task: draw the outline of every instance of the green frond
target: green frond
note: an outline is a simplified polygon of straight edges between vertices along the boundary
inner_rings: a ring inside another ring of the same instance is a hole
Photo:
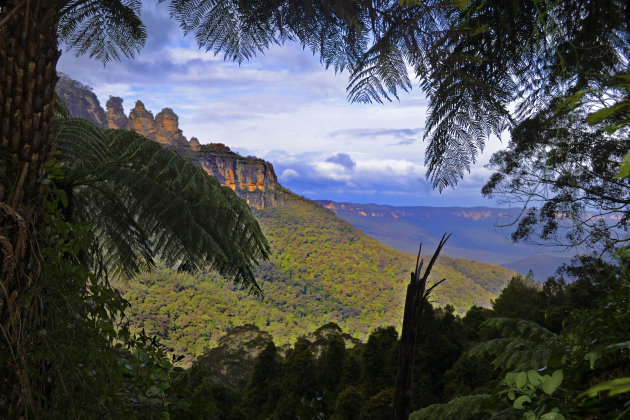
[[[142,2],[138,0],[72,0],[61,9],[58,31],[60,40],[76,51],[77,55],[87,54],[91,57],[105,63],[113,59],[118,60],[121,54],[129,58],[134,56],[144,45],[147,36],[146,29],[140,18]]]
[[[348,97],[351,102],[371,103],[373,100],[382,104],[382,98],[392,101],[390,95],[398,99],[398,88],[407,91],[411,89],[411,83],[408,76],[407,67],[402,51],[390,43],[387,38],[380,40],[367,52],[351,75],[348,89]]]
[[[463,420],[474,420],[486,418],[490,415],[490,411],[488,407],[491,397],[492,396],[485,394],[458,397],[444,404],[435,404],[414,412],[409,415],[409,420],[450,420],[454,419]]]
[[[78,221],[92,224],[102,263],[114,274],[133,275],[147,265],[152,265],[154,256],[171,266],[188,271],[210,268],[244,288],[259,295],[260,291],[254,277],[254,268],[258,260],[268,257],[268,244],[246,203],[227,187],[222,187],[215,178],[207,175],[201,168],[155,142],[133,132],[118,130],[103,130],[82,119],[62,119],[57,122],[56,145],[60,158],[68,167],[68,179],[72,189],[73,217]]]
[[[495,369],[505,371],[539,369],[545,366],[553,351],[554,345],[559,339],[557,335],[533,322],[520,319],[504,318],[490,318],[482,324],[481,329],[486,334],[496,337],[473,346],[467,353],[465,357],[478,357],[489,356],[493,358],[492,364]]]
[[[69,118],[70,116],[70,112],[64,100],[58,95],[56,95],[55,101],[54,112],[55,118]]]

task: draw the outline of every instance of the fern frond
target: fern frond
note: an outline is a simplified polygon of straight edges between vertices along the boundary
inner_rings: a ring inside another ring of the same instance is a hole
[[[411,83],[407,71],[407,66],[402,51],[393,45],[385,38],[375,44],[366,54],[351,76],[348,88],[348,97],[351,102],[371,103],[373,100],[382,104],[382,98],[391,101],[390,95],[398,99],[398,88],[407,91],[411,89]]]
[[[495,338],[480,343],[474,346],[467,352],[466,357],[480,357],[489,356],[493,358],[492,364],[495,369],[505,371],[539,369],[545,366],[554,349],[554,343],[559,340],[559,336],[533,322],[520,319],[504,318],[491,318],[484,322],[481,327],[486,334],[493,334]]]
[[[152,265],[154,255],[170,266],[178,266],[182,270],[192,271],[208,267],[256,294],[261,294],[254,278],[254,268],[258,260],[268,258],[268,245],[255,218],[244,201],[238,198],[232,190],[219,184],[216,178],[208,176],[201,168],[158,144],[131,131],[103,130],[84,120],[76,119],[62,119],[57,123],[56,146],[62,160],[67,165],[74,198],[73,216],[79,221],[92,224],[104,265],[115,274],[133,275],[146,265]]]
[[[142,2],[138,0],[71,0],[61,9],[58,30],[60,41],[64,42],[71,48],[76,50],[77,55],[86,54],[106,64],[113,59],[118,60],[121,54],[128,58],[133,57],[144,45],[147,36],[146,29],[140,18]]]

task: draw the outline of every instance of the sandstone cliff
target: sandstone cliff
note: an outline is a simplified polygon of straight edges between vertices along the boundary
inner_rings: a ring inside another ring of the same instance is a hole
[[[147,109],[142,101],[137,101],[127,117],[124,111],[122,99],[111,95],[106,104],[106,112],[101,107],[97,98],[90,88],[62,75],[57,90],[58,94],[66,100],[72,116],[85,118],[104,128],[132,130],[168,147],[189,158],[200,166],[209,174],[216,177],[221,184],[231,188],[253,208],[261,209],[284,203],[284,190],[278,182],[272,164],[261,159],[241,156],[233,152],[226,146],[220,143],[203,145],[194,137],[188,142],[179,126],[179,118],[171,108],[164,108],[155,115]]]
[[[84,85],[70,78],[64,74],[59,74],[60,78],[57,84],[56,89],[57,94],[62,98],[73,117],[82,118],[86,119],[101,127],[106,127],[106,116],[96,96],[90,87]]]
[[[271,164],[261,159],[243,157],[233,152],[226,146],[220,143],[201,145],[198,139],[193,136],[189,143],[179,127],[178,117],[172,109],[166,107],[154,117],[152,112],[146,109],[142,101],[137,101],[129,116],[125,116],[122,105],[122,99],[117,97],[110,97],[107,103],[107,112],[106,116],[108,128],[132,130],[166,146],[189,158],[200,166],[209,174],[216,177],[220,184],[230,187],[252,207],[260,209],[284,203],[282,187],[278,184],[276,175]]]
[[[127,116],[124,114],[124,110],[122,105],[123,101],[120,97],[111,97],[111,95],[106,104],[106,128],[111,129],[127,129],[128,120]]]
[[[220,184],[228,186],[235,191],[237,195],[247,201],[250,206],[259,209],[276,206],[284,203],[284,191],[278,182],[272,164],[261,159],[240,156],[221,143],[200,146],[198,151],[192,151],[183,154],[201,167],[209,174],[215,176]]]

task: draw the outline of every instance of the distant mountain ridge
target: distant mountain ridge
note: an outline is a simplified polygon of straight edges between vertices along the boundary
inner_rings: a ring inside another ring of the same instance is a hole
[[[551,252],[545,248],[523,243],[513,244],[510,237],[513,228],[510,224],[521,209],[513,209],[482,207],[400,207],[371,204],[343,203],[326,200],[317,200],[319,204],[333,211],[339,216],[375,239],[392,247],[408,253],[414,252],[420,241],[432,248],[443,233],[452,233],[448,249],[444,251],[449,256],[487,262],[500,265],[526,275],[531,268],[539,282],[554,274],[557,267],[570,261],[572,253],[560,252]]]

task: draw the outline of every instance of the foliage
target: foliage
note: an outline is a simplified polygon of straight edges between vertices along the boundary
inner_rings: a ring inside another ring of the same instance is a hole
[[[607,134],[603,127],[592,128],[586,123],[573,122],[578,116],[567,112],[556,113],[551,107],[525,121],[512,131],[512,138],[508,148],[493,155],[490,166],[495,172],[482,190],[483,195],[512,204],[519,203],[524,209],[512,236],[513,241],[524,240],[560,246],[587,245],[612,248],[627,241],[630,218],[630,178],[617,178],[618,164],[628,149],[622,140],[628,133]]]
[[[578,274],[575,282],[569,284],[552,278],[547,281],[554,287],[543,286],[538,298],[521,305],[532,309],[528,320],[512,318],[489,319],[483,323],[481,341],[470,349],[446,376],[465,384],[463,373],[471,370],[471,365],[503,375],[503,380],[498,380],[496,375],[489,375],[487,384],[477,382],[471,387],[462,387],[464,392],[473,393],[477,390],[486,390],[485,396],[458,397],[446,404],[432,406],[414,413],[411,418],[434,418],[441,413],[457,413],[462,418],[478,415],[482,409],[484,418],[508,418],[508,411],[517,418],[532,419],[624,418],[628,413],[627,404],[628,388],[628,350],[630,346],[627,340],[630,311],[628,295],[629,273],[623,259],[618,267],[591,258],[575,259],[574,265],[563,270],[567,274]],[[547,312],[545,305],[559,305],[558,312],[565,319],[557,335],[530,320],[540,318],[539,314]],[[511,295],[521,293],[524,301],[531,294],[531,289],[508,287],[504,292]],[[475,401],[480,397],[486,402],[482,405],[471,404],[469,409],[462,405],[463,397]],[[527,317],[518,307],[515,312],[518,316]],[[517,299],[512,299],[513,304],[518,306]]]
[[[128,58],[133,57],[144,45],[147,35],[145,26],[140,18],[141,6],[141,0],[92,0],[88,1],[72,0],[66,0],[52,7],[58,8],[58,38],[67,45],[69,49],[74,49],[77,55],[86,54],[104,63],[119,59],[121,54]]]
[[[17,348],[10,348],[0,353],[0,392],[1,398],[0,415],[12,418],[21,416],[18,393],[31,392],[31,402],[21,395],[29,409],[27,415],[39,418],[98,417],[146,418],[165,414],[172,410],[186,409],[186,404],[181,400],[178,385],[182,370],[174,367],[157,341],[142,333],[134,334],[129,331],[124,315],[128,302],[105,281],[89,272],[81,262],[93,239],[90,226],[65,221],[63,215],[66,199],[64,191],[56,186],[65,179],[66,171],[57,163],[51,160],[48,164],[52,192],[42,206],[43,229],[38,232],[38,242],[42,248],[41,281],[19,300],[18,305],[28,305],[33,302],[30,317],[21,332],[27,353]]]
[[[118,274],[135,275],[146,265],[153,266],[154,254],[170,266],[178,265],[179,270],[194,271],[207,267],[215,269],[221,276],[229,278],[242,287],[259,294],[260,290],[254,278],[253,269],[258,259],[267,257],[268,246],[257,223],[246,204],[229,188],[220,186],[215,178],[209,176],[198,166],[156,143],[130,131],[104,130],[83,119],[60,118],[57,122],[55,143],[61,160],[68,168],[68,174],[62,187],[67,197],[66,217],[70,220],[92,223],[94,235],[92,267],[97,275]]]
[[[365,340],[374,327],[391,325],[400,326],[406,285],[404,280],[416,257],[385,247],[338,218],[331,212],[297,196],[287,195],[285,205],[254,212],[271,247],[270,260],[259,265],[256,280],[266,294],[263,300],[252,298],[221,282],[215,272],[206,272],[193,276],[174,272],[162,266],[127,282],[116,282],[132,305],[128,313],[138,330],[143,328],[149,333],[159,335],[167,347],[176,353],[199,356],[207,346],[213,346],[226,331],[238,325],[252,323],[271,334],[278,345],[294,342],[303,333],[329,322],[335,322],[354,337]],[[448,278],[433,294],[438,305],[450,304],[462,315],[471,304],[490,306],[490,302],[512,275],[511,271],[493,265],[446,257],[438,260],[429,281]]]
[[[399,342],[396,330],[392,327],[374,329],[365,343],[354,341],[336,325],[331,323],[319,328],[313,333],[300,337],[293,346],[284,346],[278,349],[272,342],[260,349],[247,384],[230,386],[241,396],[233,399],[233,405],[225,406],[221,418],[231,418],[224,413],[240,413],[246,418],[288,418],[373,419],[391,419]],[[453,313],[453,309],[432,308],[428,305],[424,312],[422,326],[418,331],[418,345],[415,358],[417,371],[414,382],[415,407],[422,407],[433,401],[443,401],[441,376],[461,354],[464,348],[463,337],[472,334],[465,328],[461,319]],[[226,384],[216,373],[217,368],[210,366],[204,356],[193,363],[190,372],[203,383],[218,382]],[[229,334],[231,345],[222,339],[222,346],[229,353],[228,347],[241,346],[247,354],[253,347],[241,338]],[[245,356],[240,363],[244,364],[253,363]],[[457,342],[448,346],[451,339]],[[423,397],[429,392],[430,398]]]

